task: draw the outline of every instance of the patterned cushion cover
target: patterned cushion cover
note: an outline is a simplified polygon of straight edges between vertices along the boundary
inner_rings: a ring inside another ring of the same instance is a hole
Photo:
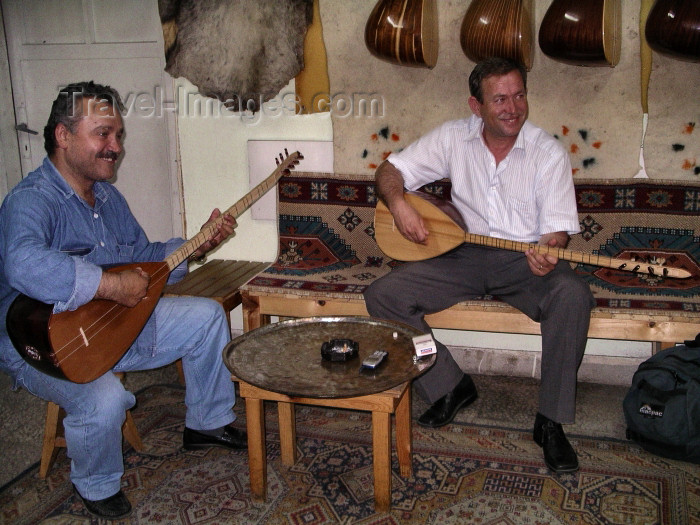
[[[573,237],[569,249],[590,254],[659,262],[687,269],[694,275],[686,280],[639,274],[574,263],[576,270],[593,290],[599,308],[619,311],[648,310],[672,311],[679,315],[700,316],[700,184],[632,179],[611,181],[586,180],[575,185],[582,233]],[[377,198],[372,177],[334,174],[297,172],[282,179],[278,185],[279,207],[279,250],[277,260],[264,272],[256,276],[242,288],[252,293],[275,293],[355,299],[362,299],[362,292],[373,281],[401,263],[385,256],[374,241],[373,218]],[[429,192],[449,199],[450,182],[441,181],[423,188]],[[498,302],[496,297],[484,297],[475,302]]]

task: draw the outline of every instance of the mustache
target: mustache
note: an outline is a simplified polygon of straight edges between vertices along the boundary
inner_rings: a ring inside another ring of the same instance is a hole
[[[115,152],[106,152],[98,155],[98,158],[102,158],[115,161],[118,159],[119,155]]]

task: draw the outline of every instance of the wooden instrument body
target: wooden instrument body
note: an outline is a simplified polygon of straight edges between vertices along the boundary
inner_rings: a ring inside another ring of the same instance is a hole
[[[12,342],[22,357],[44,373],[78,383],[86,383],[104,374],[118,362],[142,330],[156,305],[170,273],[165,262],[135,263],[109,268],[106,272],[119,272],[139,267],[152,277],[146,297],[135,307],[129,308],[108,300],[94,300],[75,310],[52,314],[53,306],[22,295],[13,302],[7,317],[7,328]]]
[[[488,57],[495,56],[511,59],[523,65],[527,70],[531,70],[533,58],[534,13],[532,9],[532,0],[472,0],[463,20],[460,32],[460,42],[463,50],[467,57],[474,62],[478,62]]]
[[[468,243],[513,251],[524,252],[531,250],[543,255],[551,255],[563,260],[612,268],[625,271],[679,278],[687,278],[691,274],[686,270],[681,268],[667,267],[642,261],[636,261],[589,254],[552,246],[521,242],[469,233],[462,223],[459,213],[450,202],[421,192],[407,192],[404,196],[407,201],[421,216],[429,234],[425,244],[415,243],[404,238],[396,226],[391,213],[384,203],[379,200],[375,212],[375,239],[381,250],[391,258],[404,261],[415,261],[429,259],[445,253],[464,243]]]
[[[621,49],[621,0],[590,0],[583,2],[579,0],[554,0],[548,9],[542,21],[539,32],[539,45],[543,52],[551,58],[568,64],[584,66],[607,66],[614,67],[619,62]]]
[[[417,244],[407,239],[398,231],[391,213],[383,202],[378,202],[375,214],[375,239],[382,250],[386,255],[394,259],[406,261],[415,261],[435,257],[455,248],[464,242],[465,227],[462,219],[458,212],[450,202],[424,193],[414,192],[406,192],[405,197],[412,206],[418,210],[430,234],[424,244]]]
[[[657,0],[651,9],[648,16],[645,29],[645,36],[648,43],[653,50],[665,55],[685,61],[700,62],[700,3],[696,0]]]
[[[436,0],[379,0],[370,15],[365,27],[365,42],[368,49],[374,56],[392,63],[405,66],[433,68],[437,62],[439,45],[438,36],[438,24]]]

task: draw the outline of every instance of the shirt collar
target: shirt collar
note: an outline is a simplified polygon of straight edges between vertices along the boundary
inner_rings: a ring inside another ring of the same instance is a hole
[[[483,121],[480,117],[473,115],[467,120],[468,131],[465,138],[466,141],[470,141],[476,139],[478,139],[485,145],[482,132],[483,128]],[[519,132],[515,142],[511,150],[516,149],[525,149],[525,129],[528,125],[528,121],[526,121]]]
[[[48,180],[58,188],[66,199],[70,198],[75,192],[65,179],[61,175],[47,155],[44,160],[41,169]]]
[[[42,166],[42,171],[47,177],[62,193],[64,198],[68,199],[74,195],[77,197],[77,195],[73,189],[57,169],[48,156],[44,160]],[[95,208],[99,207],[103,203],[107,200],[108,195],[103,185],[109,183],[96,182],[93,188],[96,201]]]

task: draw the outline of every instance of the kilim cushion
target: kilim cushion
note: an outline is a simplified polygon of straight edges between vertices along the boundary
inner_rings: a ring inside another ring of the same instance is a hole
[[[618,311],[673,311],[675,315],[700,317],[700,184],[632,179],[610,181],[585,180],[575,186],[582,234],[573,236],[569,248],[576,251],[618,258],[632,258],[685,268],[693,275],[687,279],[675,279],[578,264],[574,268],[591,287],[597,302],[597,308]],[[400,262],[390,259],[381,252],[374,239],[373,218],[377,199],[373,178],[334,174],[297,172],[279,182],[279,249],[277,261],[242,288],[250,293],[277,293],[335,298],[362,299],[362,293],[373,280],[387,273]],[[449,198],[450,187],[448,182],[441,181],[424,188],[428,192]],[[485,297],[480,301],[497,302],[497,298]]]

